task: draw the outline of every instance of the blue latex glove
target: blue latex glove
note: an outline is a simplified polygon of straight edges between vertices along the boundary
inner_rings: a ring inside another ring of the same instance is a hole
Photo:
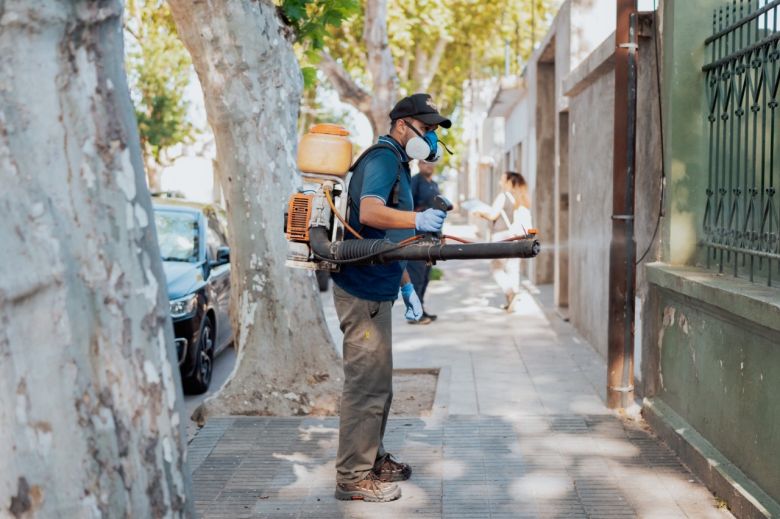
[[[446,213],[442,210],[430,208],[424,211],[416,213],[415,220],[415,224],[416,230],[424,232],[440,232],[442,228],[444,220],[446,217]]]
[[[421,302],[414,289],[413,285],[410,281],[401,287],[400,292],[403,298],[406,308],[405,316],[408,321],[419,321],[423,315],[423,310]]]

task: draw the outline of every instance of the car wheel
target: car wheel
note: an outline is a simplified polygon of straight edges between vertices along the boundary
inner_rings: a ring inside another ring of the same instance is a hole
[[[328,290],[329,281],[330,277],[330,272],[323,270],[315,270],[318,287],[320,292],[324,292]]]
[[[195,359],[195,369],[192,375],[183,379],[183,383],[184,391],[189,394],[201,394],[207,391],[209,387],[213,370],[214,348],[214,329],[209,317],[205,316],[203,321]]]

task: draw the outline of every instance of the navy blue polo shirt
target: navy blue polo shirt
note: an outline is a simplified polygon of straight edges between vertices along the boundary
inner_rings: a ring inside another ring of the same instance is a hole
[[[382,230],[360,224],[359,204],[362,199],[370,197],[380,199],[384,204],[399,210],[412,211],[414,207],[411,189],[411,174],[409,166],[409,158],[401,145],[390,136],[381,136],[378,141],[392,145],[399,153],[386,148],[379,148],[372,151],[359,163],[350,181],[349,194],[354,203],[350,206],[348,222],[365,239],[387,239],[396,243],[415,235],[414,229],[406,229]],[[391,301],[397,298],[401,278],[406,262],[394,262],[389,264],[379,265],[342,265],[339,273],[333,273],[332,278],[337,285],[348,293],[359,298],[374,301]],[[392,205],[391,193],[399,173],[399,154],[402,160],[400,171],[398,205]],[[345,239],[357,239],[345,230]]]

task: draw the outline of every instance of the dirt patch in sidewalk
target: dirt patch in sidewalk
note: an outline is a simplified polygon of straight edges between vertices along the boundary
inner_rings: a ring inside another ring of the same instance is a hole
[[[402,416],[406,417],[417,416],[430,416],[434,401],[439,373],[439,369],[398,369],[393,371],[393,400],[391,408],[391,416]]]
[[[393,397],[390,416],[401,417],[411,417],[430,416],[434,403],[439,373],[439,368],[414,368],[410,369],[399,369],[393,370]],[[312,408],[311,416],[338,416],[340,405],[340,395],[333,395],[336,400],[326,408]]]

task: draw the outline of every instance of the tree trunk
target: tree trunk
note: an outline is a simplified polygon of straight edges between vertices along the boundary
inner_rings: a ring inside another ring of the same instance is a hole
[[[389,114],[397,100],[398,92],[398,79],[389,44],[387,28],[387,6],[388,0],[367,0],[365,10],[365,21],[363,38],[366,44],[367,54],[367,67],[372,77],[373,93],[370,114],[370,118],[375,135],[388,132],[390,123]]]
[[[438,39],[432,54],[430,56],[418,46],[415,61],[414,88],[414,92],[425,92],[427,91],[437,72],[447,47],[449,40],[446,35],[442,35]]]
[[[160,180],[161,169],[160,164],[156,161],[151,153],[148,153],[143,155],[144,163],[144,168],[146,172],[146,176],[148,188],[151,193],[159,192],[161,188],[161,178]]]
[[[181,398],[163,275],[156,242],[150,198],[146,188],[136,124],[124,73],[120,1],[112,1],[0,0],[0,240],[0,456],[0,517],[180,517],[193,515],[178,408]]]
[[[372,96],[358,85],[340,63],[339,63],[326,52],[322,52],[322,56],[318,65],[319,69],[325,73],[332,85],[336,90],[342,102],[349,103],[367,116],[374,127],[375,123],[371,118]]]
[[[311,273],[284,267],[287,245],[283,235],[283,215],[287,199],[298,181],[295,156],[297,116],[303,81],[290,43],[285,38],[274,5],[264,1],[238,0],[193,3],[189,0],[168,0],[180,35],[190,52],[204,92],[208,120],[215,133],[218,174],[227,201],[232,263],[232,305],[238,352],[237,368],[225,386],[196,413],[201,421],[213,414],[298,414],[335,412],[341,372]]]
[[[368,0],[365,4],[365,17],[363,38],[366,45],[367,55],[367,68],[372,80],[372,90],[370,94],[360,87],[343,67],[330,56],[327,52],[323,52],[319,67],[326,75],[336,90],[341,100],[354,106],[368,118],[372,126],[375,138],[389,131],[389,113],[397,101],[398,93],[398,77],[390,49],[387,30],[387,0]]]

